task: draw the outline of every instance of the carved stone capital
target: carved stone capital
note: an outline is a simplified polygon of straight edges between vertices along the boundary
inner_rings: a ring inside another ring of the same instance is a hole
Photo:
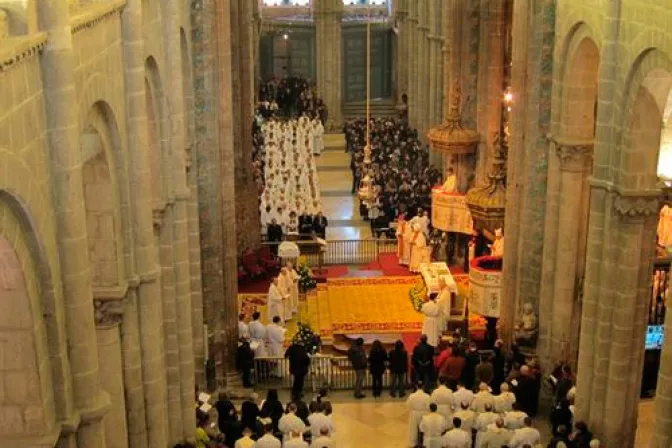
[[[574,142],[566,141],[555,141],[556,149],[556,153],[559,159],[561,171],[582,172],[585,168],[587,164],[592,158],[594,144],[593,141],[586,141],[582,142],[578,141]]]
[[[124,304],[122,299],[102,299],[98,300],[94,300],[94,316],[96,327],[110,327],[120,324],[123,316],[124,308]]]
[[[617,193],[613,201],[614,211],[620,216],[630,218],[644,218],[659,214],[660,204],[660,197],[655,195],[639,195],[619,194]]]

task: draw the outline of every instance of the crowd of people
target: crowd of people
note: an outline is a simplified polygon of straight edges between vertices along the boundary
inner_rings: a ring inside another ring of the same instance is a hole
[[[321,151],[323,128],[318,120],[309,120],[306,115],[300,118],[282,122],[271,118],[262,124],[260,130],[263,140],[260,150],[255,155],[255,170],[259,179],[258,182],[261,189],[260,208],[262,229],[268,230],[270,224],[278,224],[285,235],[299,235],[299,215],[315,216],[321,213],[322,207],[319,184],[314,156]]]
[[[327,121],[327,109],[322,99],[317,96],[315,84],[300,76],[291,76],[280,79],[274,77],[266,82],[261,82],[258,93],[260,114],[265,118],[280,115],[289,118],[306,114],[313,118],[319,119],[323,125]]]
[[[186,446],[198,448],[328,448],[333,447],[332,435],[335,429],[332,420],[332,404],[326,399],[327,391],[322,389],[308,405],[299,397],[295,397],[285,405],[280,401],[277,390],[271,389],[266,392],[266,398],[260,402],[258,393],[251,393],[238,409],[226,393],[220,394],[212,412],[202,411],[203,402],[198,402],[196,435],[194,443]]]
[[[380,220],[382,225],[395,219],[399,213],[413,214],[418,209],[431,210],[431,190],[433,186],[439,184],[441,179],[441,173],[429,163],[429,149],[420,142],[417,131],[409,127],[406,121],[389,118],[379,118],[370,120],[371,163],[369,171],[365,170],[366,119],[357,119],[349,122],[344,126],[347,148],[351,155],[350,167],[353,175],[352,194],[358,192],[361,200],[361,211],[365,219]]]

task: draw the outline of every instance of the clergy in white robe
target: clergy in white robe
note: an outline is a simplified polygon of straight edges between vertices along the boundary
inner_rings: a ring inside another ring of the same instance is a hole
[[[308,418],[310,429],[313,439],[317,438],[321,435],[330,435],[334,432],[334,428],[331,417],[326,415],[322,409],[321,411],[312,413]]]
[[[488,426],[495,423],[499,417],[499,415],[493,412],[491,407],[487,406],[485,412],[481,413],[477,416],[474,424],[474,428],[477,432],[474,448],[482,448],[483,439],[484,435],[488,428]]]
[[[430,412],[422,416],[419,428],[423,435],[423,446],[426,448],[443,448],[443,442],[441,437],[447,429],[447,423],[444,417],[437,412],[438,407],[435,403],[431,403],[429,407]]]
[[[405,253],[406,247],[405,241],[404,241],[407,231],[406,227],[409,225],[404,218],[403,212],[399,217],[397,221],[396,233],[397,243],[397,253],[399,264],[404,265],[408,265],[410,256],[410,253]]]
[[[299,276],[294,267],[292,262],[287,262],[286,267],[290,280],[291,278],[290,299],[290,310],[292,314],[298,313],[299,299],[299,291],[298,284]]]
[[[518,429],[514,431],[513,435],[509,444],[511,448],[521,448],[527,444],[535,448],[540,442],[540,435],[539,431],[532,427],[532,421],[530,417],[526,417],[524,420],[524,424],[523,428]]]
[[[269,324],[266,329],[267,329],[268,346],[269,350],[269,356],[274,357],[280,357],[284,356],[284,343],[285,339],[286,329],[280,325],[280,321],[276,318],[273,323]]]
[[[429,345],[437,348],[442,332],[442,316],[441,311],[436,302],[436,296],[431,294],[430,300],[424,303],[421,308],[421,312],[424,316],[424,321],[422,331],[422,333],[426,335]]]
[[[472,440],[471,434],[461,428],[461,420],[458,418],[454,418],[453,422],[454,428],[446,433],[442,438],[443,448],[470,448]]]
[[[310,447],[313,448],[332,448],[336,447],[331,437],[327,436],[319,436],[321,437],[313,438]]]
[[[512,410],[504,414],[504,421],[506,429],[514,430],[522,428],[524,425],[524,419],[529,416],[524,412],[518,409],[517,403],[512,404]]]
[[[426,238],[420,227],[416,225],[414,228],[410,241],[411,246],[410,253],[410,258],[409,271],[416,273],[421,269],[419,267],[420,265],[426,257],[425,253],[427,249]]]
[[[291,438],[283,443],[283,448],[309,448],[309,446],[307,442],[303,440],[301,434],[297,433],[298,434],[293,434]]]
[[[501,228],[495,230],[495,240],[491,246],[491,255],[497,257],[504,257],[504,239],[503,232]]]
[[[457,192],[457,177],[451,167],[450,169],[449,167],[446,179],[442,187],[443,191],[450,194]]]
[[[306,426],[304,422],[300,418],[296,416],[296,412],[297,408],[293,402],[288,405],[288,413],[284,414],[279,420],[278,424],[278,428],[283,434],[283,442],[287,442],[290,438],[290,434],[293,433],[303,434],[306,430]]]
[[[249,326],[251,348],[252,346],[256,357],[263,357],[267,355],[266,343],[267,337],[267,333],[266,326],[259,321],[260,315],[259,311],[253,314],[253,319]]]
[[[453,417],[456,417],[460,419],[462,423],[462,428],[470,434],[472,429],[474,425],[477,414],[466,406],[465,407],[465,403],[462,403],[461,409],[454,413]]]
[[[323,142],[324,128],[320,120],[316,118],[313,122],[313,154],[319,155],[322,151],[324,144]]]
[[[291,306],[291,291],[293,284],[292,280],[287,269],[283,267],[278,277],[278,284],[280,292],[282,296],[283,304],[283,309],[285,321],[292,319]],[[298,232],[298,220],[297,222],[297,234]]]
[[[420,229],[424,234],[426,238],[429,238],[429,228],[430,222],[429,218],[428,213],[429,212],[425,211],[418,221],[418,226],[419,224]]]
[[[463,384],[458,384],[457,389],[454,393],[455,405],[456,409],[461,408],[466,402],[466,407],[468,408],[470,407],[474,397],[474,393],[470,390],[465,388]]]
[[[474,400],[472,402],[471,409],[478,413],[486,412],[486,408],[494,409],[495,400],[486,383],[479,383],[479,392],[474,396]]]
[[[439,295],[436,302],[440,310],[441,314],[441,330],[446,330],[448,321],[450,318],[452,299],[451,292],[443,278],[439,278],[439,289],[440,287]]]
[[[442,415],[446,421],[447,429],[452,428],[452,418],[453,410],[455,407],[454,396],[452,390],[447,387],[444,379],[440,379],[440,385],[432,392],[431,397],[432,401],[438,406],[438,413]]]
[[[503,414],[512,410],[513,409],[513,405],[516,401],[515,395],[509,391],[509,387],[508,383],[502,383],[500,387],[500,394],[495,397],[495,411],[498,413]]]
[[[495,423],[488,426],[482,438],[481,448],[500,448],[503,446],[508,446],[512,436],[511,431],[505,428],[503,419],[499,416]]]
[[[269,424],[264,427],[265,435],[259,438],[256,443],[255,448],[281,448],[282,445],[280,440],[276,438],[273,434],[273,424]]]
[[[282,322],[285,319],[283,301],[283,294],[281,290],[279,285],[279,281],[278,277],[274,277],[269,288],[267,299],[267,322],[272,322],[274,317],[278,316]]]
[[[431,401],[430,396],[421,388],[419,388],[409,396],[406,402],[407,407],[410,413],[409,418],[409,446],[413,447],[417,445],[419,428],[423,416],[429,412],[429,408]]]

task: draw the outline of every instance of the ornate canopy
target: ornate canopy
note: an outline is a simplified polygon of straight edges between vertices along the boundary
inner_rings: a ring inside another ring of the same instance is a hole
[[[453,87],[452,97],[453,99],[448,115],[444,123],[430,129],[427,135],[428,139],[433,150],[450,155],[469,154],[475,152],[479,137],[476,131],[464,128],[461,122],[461,117],[459,108],[461,95],[459,84],[456,82]]]
[[[508,150],[508,142],[505,134],[503,138],[498,134],[495,138],[495,155],[491,172],[488,176],[488,184],[481,187],[476,187],[469,190],[466,196],[466,201],[471,213],[474,223],[475,229],[481,231],[486,229],[492,232],[498,228],[502,228],[504,224],[506,197],[506,157]]]

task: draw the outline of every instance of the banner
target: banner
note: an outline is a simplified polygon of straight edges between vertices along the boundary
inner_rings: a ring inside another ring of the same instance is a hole
[[[458,233],[471,234],[473,230],[473,221],[469,210],[466,204],[466,196],[457,194],[449,194],[440,189],[436,188],[432,190],[432,226],[437,229],[444,231]]]

